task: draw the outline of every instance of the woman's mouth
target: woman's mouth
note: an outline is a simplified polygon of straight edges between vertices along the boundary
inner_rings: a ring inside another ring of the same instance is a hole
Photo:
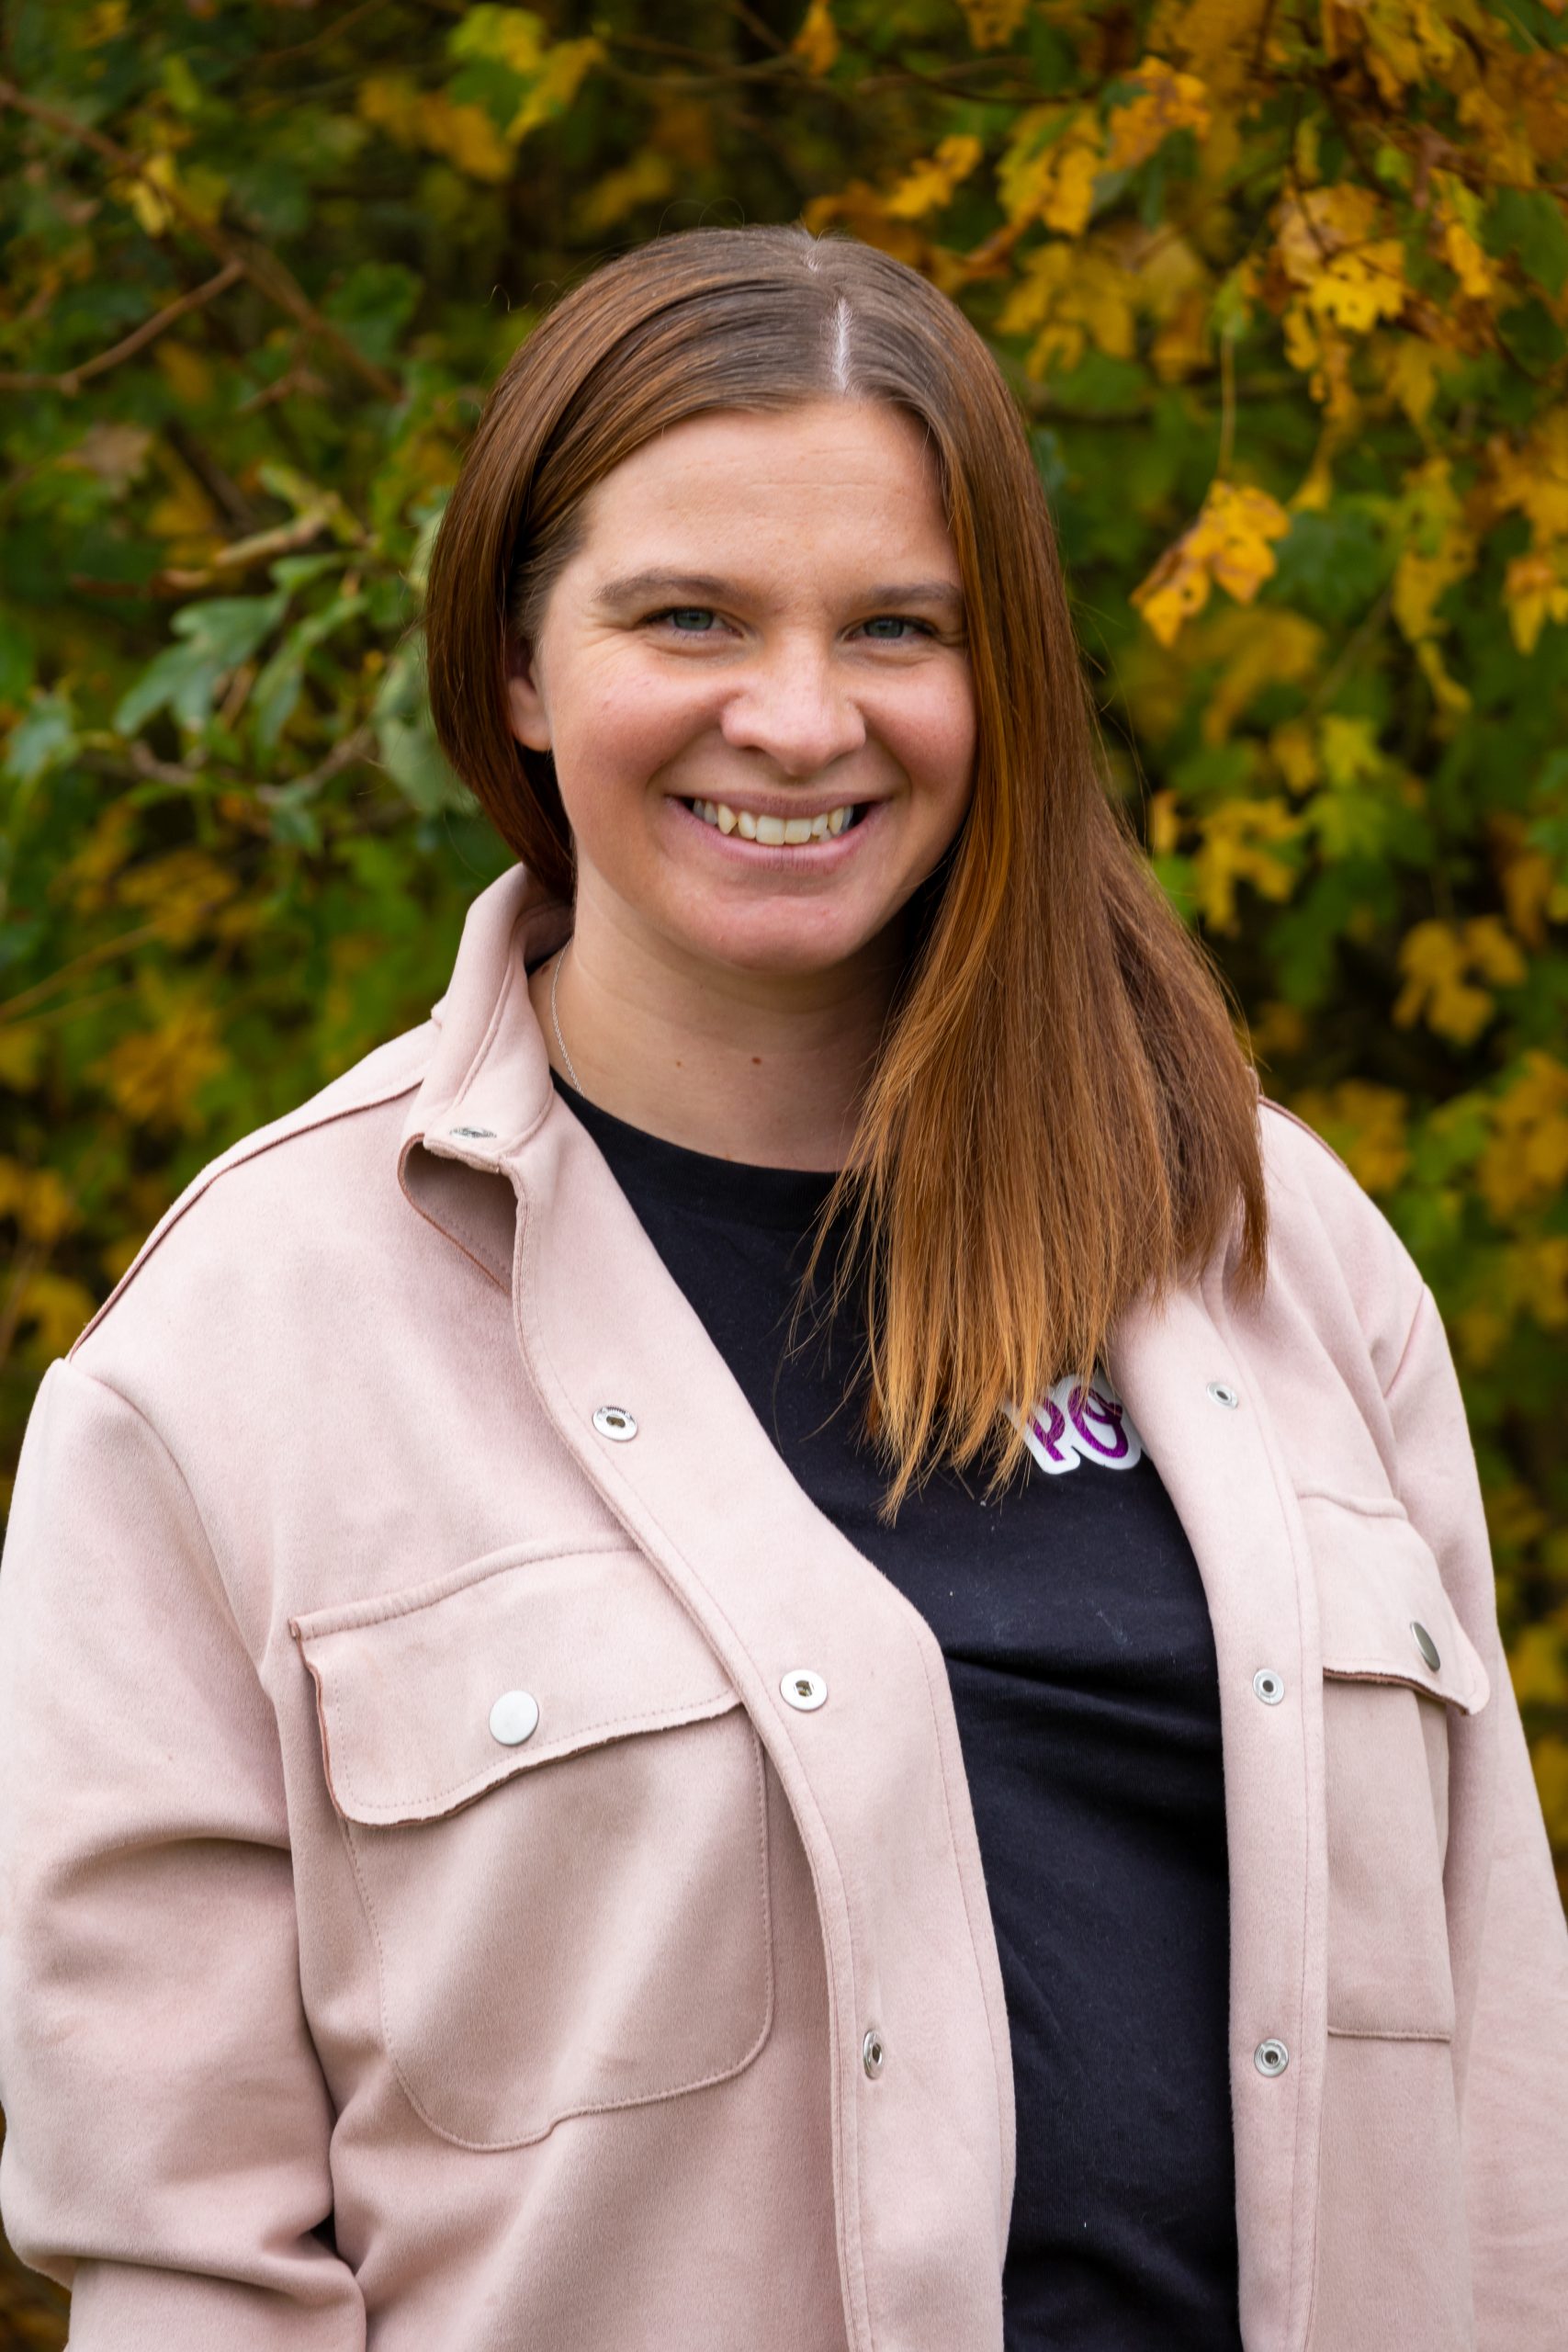
[[[683,803],[699,820],[726,834],[735,834],[763,846],[800,846],[833,838],[855,825],[867,804],[841,804],[810,817],[757,814],[746,808],[735,808],[723,802],[696,798]]]

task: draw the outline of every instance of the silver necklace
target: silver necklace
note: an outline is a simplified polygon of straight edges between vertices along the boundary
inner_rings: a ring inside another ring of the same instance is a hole
[[[576,1073],[563,1036],[558,1015],[558,994],[560,971],[570,941],[558,954],[553,966],[550,993],[550,1010],[555,1037],[567,1076],[574,1091],[581,1094],[583,1091]]]

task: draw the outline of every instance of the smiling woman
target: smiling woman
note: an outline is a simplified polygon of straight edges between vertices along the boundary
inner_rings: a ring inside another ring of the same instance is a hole
[[[826,1217],[864,1274],[867,1413],[889,1472],[888,1509],[939,1459],[1005,1477],[1023,1458],[1010,1404],[1043,1393],[1066,1363],[1089,1375],[1122,1308],[1206,1260],[1240,1216],[1240,1280],[1258,1279],[1266,1224],[1252,1080],[1209,968],[1160,898],[1103,792],[1050,521],[1015,406],[983,341],[925,280],[867,246],[766,229],[670,238],[596,272],[547,318],[498,385],[441,530],[427,612],[433,711],[449,754],[531,872],[574,905],[566,967],[542,976],[591,1098],[649,1133],[739,1160],[840,1172]],[[1063,1202],[1094,1203],[1092,1220],[1065,1220]],[[788,840],[823,816],[829,841]]]
[[[203,1171],[39,1395],[17,1482],[0,1600],[0,2054],[6,2223],[23,2256],[69,2283],[79,2352],[1551,2352],[1568,2308],[1568,1946],[1497,1631],[1485,1526],[1445,1336],[1413,1261],[1338,1161],[1258,1093],[1218,989],[1103,794],[1048,514],[1008,388],[953,305],[885,254],[789,231],[677,236],[599,270],[546,317],[497,386],[440,533],[428,605],[433,707],[446,746],[520,861],[478,899],[432,1019]]]

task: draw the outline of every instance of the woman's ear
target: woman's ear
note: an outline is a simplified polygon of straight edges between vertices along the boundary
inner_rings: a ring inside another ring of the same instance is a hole
[[[548,752],[551,747],[551,732],[543,698],[536,682],[532,648],[518,640],[514,645],[509,668],[507,689],[512,731],[520,743],[539,752]]]

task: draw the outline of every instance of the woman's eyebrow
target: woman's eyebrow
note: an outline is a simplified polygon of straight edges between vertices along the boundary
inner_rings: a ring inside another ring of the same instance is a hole
[[[600,586],[594,600],[602,605],[623,605],[654,594],[722,600],[735,595],[735,584],[709,575],[649,570],[610,580]]]
[[[622,606],[652,595],[728,602],[744,593],[736,583],[712,575],[649,570],[606,581],[596,592],[595,602],[603,606]],[[885,583],[861,593],[856,601],[868,607],[898,608],[920,605],[947,611],[956,618],[963,615],[963,592],[951,582],[938,580]]]

